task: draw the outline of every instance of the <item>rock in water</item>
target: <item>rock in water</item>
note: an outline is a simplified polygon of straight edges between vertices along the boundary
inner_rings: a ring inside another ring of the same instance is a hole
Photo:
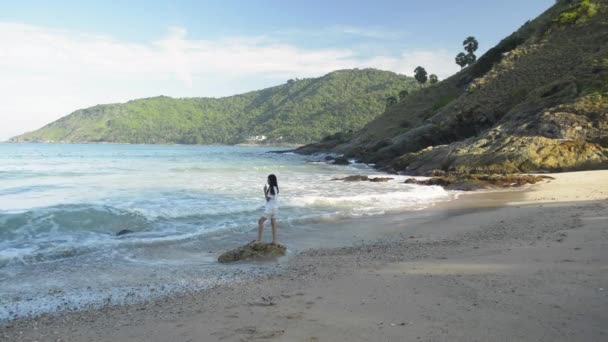
[[[366,181],[367,181],[371,180],[367,177],[369,176],[361,175],[351,175],[353,176],[349,176],[342,178],[334,178],[331,180],[342,180],[346,182]]]
[[[388,177],[375,177],[373,178],[369,178],[369,181],[372,182],[386,182],[393,179],[394,178]]]
[[[350,163],[348,159],[344,157],[338,157],[334,159],[334,164],[339,165],[349,165]]]
[[[218,261],[221,263],[227,263],[251,259],[266,259],[285,255],[287,249],[284,245],[252,241],[245,245],[224,253],[218,257]]]
[[[124,229],[122,230],[115,234],[117,235],[115,236],[119,236],[129,234],[135,232],[133,231],[128,229]]]
[[[380,182],[386,182],[393,179],[394,178],[388,177],[375,177],[371,178],[367,176],[363,175],[353,175],[342,178],[334,178],[330,180],[335,181],[341,180],[347,182],[357,182],[361,181]]]

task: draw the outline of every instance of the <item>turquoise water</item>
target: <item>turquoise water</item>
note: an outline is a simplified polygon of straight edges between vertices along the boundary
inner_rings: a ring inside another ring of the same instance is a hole
[[[281,192],[279,196],[280,235],[292,251],[298,249],[297,234],[311,224],[420,208],[448,197],[441,188],[406,185],[399,176],[387,183],[347,183],[331,179],[355,174],[382,175],[364,165],[335,166],[321,162],[321,157],[266,153],[281,148],[224,146],[104,145],[53,144],[0,144],[0,311],[0,320],[57,310],[76,309],[89,305],[118,304],[181,290],[201,289],[224,281],[234,281],[258,272],[274,272],[281,266],[261,264],[244,264],[226,267],[215,262],[220,251],[255,238],[256,222],[264,209],[263,188],[268,173],[277,174]],[[116,236],[117,231],[131,229],[133,234]]]

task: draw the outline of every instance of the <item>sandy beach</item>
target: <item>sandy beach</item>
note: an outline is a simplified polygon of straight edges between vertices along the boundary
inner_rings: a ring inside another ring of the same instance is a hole
[[[0,327],[0,340],[7,341],[460,341],[608,341],[608,180],[608,170],[553,174],[554,179],[523,191],[489,192],[462,195],[458,200],[428,209],[431,214],[411,222],[396,215],[365,221],[379,227],[391,225],[391,230],[380,229],[376,237],[349,247],[314,249],[290,257],[285,271],[280,275],[249,282],[221,286],[201,292],[181,295],[141,304],[51,315],[9,322]]]

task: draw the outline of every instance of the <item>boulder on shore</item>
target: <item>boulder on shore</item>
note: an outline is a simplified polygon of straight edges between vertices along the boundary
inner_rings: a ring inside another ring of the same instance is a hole
[[[386,182],[393,179],[394,178],[388,177],[375,177],[373,178],[369,178],[369,181],[372,182]]]
[[[253,241],[245,245],[224,253],[218,257],[218,262],[223,263],[229,263],[243,260],[256,259],[267,259],[285,255],[287,248],[283,245]]]
[[[344,157],[337,157],[336,159],[335,157],[333,164],[340,165],[349,165],[350,163],[348,159]]]
[[[519,187],[530,184],[534,184],[553,177],[538,175],[516,174],[496,175],[498,174],[443,174],[423,180],[418,180],[414,178],[408,178],[403,182],[407,184],[430,185],[441,186],[449,190],[471,191],[481,189],[502,188]]]
[[[357,182],[361,181],[380,182],[386,182],[393,179],[394,178],[388,177],[369,177],[365,175],[353,175],[342,178],[333,178],[334,181],[341,180],[347,182]]]

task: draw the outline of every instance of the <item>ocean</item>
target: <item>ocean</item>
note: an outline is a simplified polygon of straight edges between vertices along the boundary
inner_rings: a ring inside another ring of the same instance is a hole
[[[353,175],[388,176],[363,164],[333,165],[322,162],[322,156],[303,156],[290,153],[277,154],[267,152],[285,149],[276,147],[85,144],[22,144],[0,143],[0,321],[51,312],[136,302],[181,291],[195,291],[219,284],[279,272],[284,262],[220,265],[215,261],[221,252],[255,239],[258,219],[264,207],[263,188],[268,174],[276,173],[280,189],[279,202],[279,240],[288,246],[290,256],[302,249],[353,242],[331,230],[339,222],[391,213],[417,210],[448,199],[450,195],[439,187],[426,187],[402,183],[408,177],[389,175],[395,179],[383,183],[335,181],[331,179]],[[116,236],[124,228],[134,233]],[[265,236],[269,240],[269,226]]]

